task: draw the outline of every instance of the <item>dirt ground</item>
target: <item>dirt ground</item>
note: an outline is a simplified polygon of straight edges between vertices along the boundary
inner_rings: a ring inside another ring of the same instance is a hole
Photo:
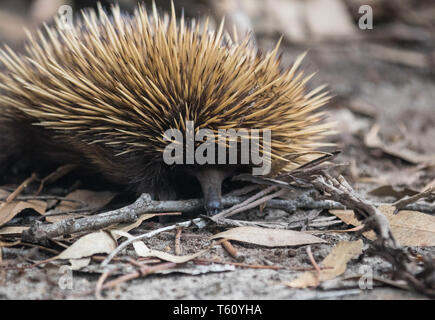
[[[368,193],[378,187],[387,185],[397,190],[409,189],[420,190],[435,180],[435,168],[421,161],[390,154],[385,149],[368,147],[367,136],[374,125],[379,125],[379,136],[386,145],[399,145],[398,149],[411,151],[411,155],[429,156],[435,154],[435,72],[430,63],[425,67],[391,58],[384,47],[392,47],[407,50],[430,57],[435,46],[435,38],[428,41],[378,40],[368,37],[364,39],[347,39],[295,44],[285,40],[281,46],[282,66],[289,66],[301,52],[308,50],[303,66],[307,73],[316,72],[312,87],[327,82],[334,97],[327,109],[328,117],[337,122],[337,134],[330,138],[342,152],[334,162],[348,164],[340,168],[341,172],[361,197],[375,203],[393,202],[398,199],[390,192],[385,196],[378,196]],[[299,277],[301,268],[312,268],[305,246],[268,248],[239,242],[231,242],[240,255],[236,261],[219,244],[203,255],[200,259],[235,262],[243,264],[282,267],[278,270],[243,268],[228,264],[204,265],[203,270],[193,262],[126,282],[104,292],[104,298],[114,299],[292,299],[428,299],[422,295],[410,290],[399,289],[377,281],[373,281],[373,288],[361,289],[359,281],[363,268],[369,265],[375,277],[389,279],[392,271],[390,263],[369,254],[369,240],[357,233],[320,233],[316,236],[328,241],[323,244],[314,244],[310,246],[316,261],[322,261],[339,241],[363,240],[363,253],[349,261],[346,271],[337,278],[323,282],[317,288],[297,289],[288,287],[286,283]],[[60,288],[65,275],[58,265],[50,263],[39,267],[15,270],[0,270],[0,299],[94,299],[95,286],[101,274],[91,267],[72,273],[72,288]],[[291,222],[303,220],[305,216],[314,215],[316,219],[333,217],[327,210],[299,211],[294,215],[278,209],[252,210],[232,217],[239,220]],[[224,229],[216,228],[198,229],[191,227],[183,231],[181,238],[182,254],[194,253],[210,244],[208,237]],[[19,260],[20,264],[49,258],[53,255],[36,247],[2,247],[3,261]],[[148,247],[173,254],[175,233],[171,231],[160,234],[146,241]],[[271,50],[278,37],[258,34],[258,47]],[[152,220],[131,231],[134,236],[161,227],[160,222]],[[307,230],[347,229],[351,227],[336,219],[337,223],[326,227],[312,227],[308,224]],[[435,247],[413,247],[414,251],[435,256]],[[126,253],[135,254],[131,248]]]

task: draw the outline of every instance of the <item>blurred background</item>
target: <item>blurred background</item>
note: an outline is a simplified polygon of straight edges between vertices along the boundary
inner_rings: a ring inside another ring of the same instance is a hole
[[[343,172],[356,183],[422,188],[435,182],[435,1],[429,0],[174,0],[178,16],[183,12],[187,16],[201,20],[206,16],[212,17],[215,27],[225,15],[227,31],[233,33],[233,25],[237,26],[239,38],[251,31],[258,47],[262,50],[272,49],[282,34],[283,40],[281,47],[283,67],[289,67],[298,55],[308,50],[303,66],[307,73],[317,72],[311,86],[327,83],[334,98],[328,107],[328,116],[338,123],[339,133],[333,138],[343,152],[340,158],[351,163]],[[0,43],[8,45],[17,50],[22,50],[25,37],[24,27],[32,31],[44,22],[50,23],[63,5],[69,5],[76,16],[84,7],[96,7],[96,1],[50,0],[0,0]],[[118,0],[122,9],[131,12],[137,4],[136,0]],[[157,7],[166,11],[170,8],[170,0],[156,0]],[[116,1],[101,0],[102,5],[108,7]],[[149,9],[152,1],[144,1]]]
[[[241,34],[251,29],[259,37],[276,37],[282,34],[287,42],[298,44],[317,41],[363,38],[368,36],[367,30],[371,30],[370,35],[377,39],[391,37],[399,41],[424,41],[430,38],[435,26],[435,2],[431,0],[173,0],[178,12],[183,9],[186,16],[195,17],[212,16],[215,21],[220,21],[222,17],[226,16],[228,30],[232,31],[232,25],[236,24]],[[54,16],[59,14],[59,9],[63,5],[68,5],[72,7],[75,14],[79,14],[80,10],[87,7],[97,7],[97,1],[89,0],[80,1],[68,0],[1,0],[0,5],[0,40],[7,42],[12,45],[18,45],[25,37],[23,27],[32,28],[44,22],[49,22]],[[150,8],[152,1],[122,0],[99,0],[103,6],[108,7],[114,3],[118,3],[123,10],[132,12],[138,2],[145,2]],[[361,29],[359,23],[368,5],[372,14],[372,22],[377,28],[372,27]],[[156,0],[157,7],[166,10],[170,10],[170,0]]]

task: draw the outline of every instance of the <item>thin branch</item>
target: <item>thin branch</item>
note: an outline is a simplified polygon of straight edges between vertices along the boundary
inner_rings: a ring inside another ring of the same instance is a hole
[[[268,201],[276,197],[278,197],[283,195],[288,191],[284,189],[281,189],[276,192],[259,199],[248,204],[243,207],[240,207],[234,210],[227,212],[221,212],[211,218],[213,219],[217,219],[231,216],[241,212],[255,207]]]
[[[433,193],[433,188],[431,187],[426,190],[422,192],[410,197],[406,197],[397,201],[392,205],[396,207],[394,213],[396,213],[408,205],[413,203],[419,200],[419,199],[426,198],[432,195]]]
[[[223,239],[220,244],[222,245],[222,246],[233,258],[238,259],[239,256],[238,253],[237,249],[233,247],[229,240],[225,239]]]
[[[34,173],[32,173],[32,175],[17,187],[6,199],[6,203],[8,203],[12,202],[15,198],[19,196],[24,189],[31,183],[38,179],[38,176]]]
[[[180,246],[181,239],[181,235],[183,228],[179,227],[176,229],[175,240],[175,255],[181,255],[181,244]]]
[[[215,215],[216,218],[223,217],[225,217],[229,215],[233,212],[240,208],[241,208],[262,197],[276,190],[278,186],[270,186],[272,187],[268,187],[261,191],[250,197],[244,201],[235,205],[232,207],[219,213],[220,214]]]

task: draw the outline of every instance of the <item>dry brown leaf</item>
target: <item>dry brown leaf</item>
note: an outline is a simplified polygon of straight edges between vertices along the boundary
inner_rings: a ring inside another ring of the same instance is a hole
[[[46,202],[37,200],[31,200],[27,201],[23,201],[15,202],[15,201],[8,203],[2,203],[0,206],[0,226],[4,225],[25,209],[32,209],[42,215],[45,213],[47,205]]]
[[[117,247],[117,243],[115,239],[108,233],[103,231],[93,233],[89,234],[82,237],[61,253],[55,259],[79,259],[89,257],[95,254],[100,253],[110,253]]]
[[[371,148],[379,148],[384,152],[390,155],[397,157],[414,164],[423,163],[427,163],[435,161],[435,154],[420,154],[404,147],[403,145],[395,144],[388,144],[383,142],[379,136],[379,132],[380,128],[378,124],[375,124],[365,136],[364,141],[365,145]]]
[[[361,254],[363,243],[361,239],[357,241],[340,241],[337,245],[321,263],[322,268],[319,273],[316,271],[308,271],[303,273],[296,279],[285,284],[294,288],[304,288],[312,286],[316,286],[321,282],[328,280],[333,279],[342,274],[346,271],[348,261],[349,261],[354,257]]]
[[[255,227],[237,227],[217,234],[211,237],[211,239],[222,238],[255,244],[269,247],[290,246],[319,243],[326,243],[326,241],[307,233],[290,230],[274,229]]]
[[[81,218],[86,216],[87,215],[77,214],[72,215],[70,214],[61,214],[57,215],[50,215],[46,216],[45,220],[48,222],[53,223],[59,222],[64,220],[74,218],[76,219]]]
[[[150,219],[156,216],[155,214],[144,214],[137,219],[134,223],[128,224],[118,224],[112,229],[117,229],[122,230],[126,232],[128,232],[138,227],[142,224],[143,221]]]
[[[96,210],[101,208],[108,204],[116,195],[116,193],[108,191],[100,192],[88,190],[76,190],[67,195],[66,199],[72,200],[79,201],[85,204],[92,210]],[[65,211],[72,211],[81,207],[81,203],[64,200],[56,207],[56,211],[60,212]]]
[[[430,167],[430,163],[425,163],[423,164],[419,164],[412,167],[407,168],[403,169],[396,169],[389,171],[380,172],[374,176],[368,177],[359,177],[357,181],[368,183],[374,183],[378,185],[391,185],[394,189],[397,186],[409,186],[414,185],[420,181],[427,173],[426,169]]]
[[[133,243],[134,248],[137,255],[141,257],[155,257],[165,261],[176,263],[184,263],[200,256],[210,249],[204,249],[194,254],[179,256],[156,250],[150,249],[141,241],[138,241]]]
[[[10,192],[0,188],[0,198],[5,199],[9,196]]]
[[[25,230],[29,229],[29,227],[15,226],[9,226],[1,228],[0,229],[0,235],[6,235],[10,236],[17,235],[21,235],[21,233]]]
[[[84,258],[80,259],[71,259],[69,260],[71,267],[72,270],[79,270],[87,266],[88,266],[91,261],[91,258]]]
[[[404,188],[396,187],[392,185],[385,185],[378,187],[370,191],[369,192],[370,195],[381,197],[389,196],[394,197],[398,199],[400,199],[406,196],[411,196],[415,195],[419,193],[419,191],[413,190],[409,188]]]
[[[10,242],[4,242],[0,241],[0,247],[12,247],[17,245],[21,243],[21,240],[16,240],[18,241]]]
[[[379,206],[378,210],[386,216],[389,221],[393,235],[400,245],[405,246],[435,246],[435,216],[429,215],[416,211],[400,210],[397,215],[393,214],[395,207],[388,204]],[[362,224],[356,218],[352,210],[331,210],[329,211],[347,224],[358,226]],[[367,239],[374,240],[376,237],[373,231],[362,233]]]
[[[141,257],[155,257],[165,261],[176,263],[184,263],[191,260],[196,258],[209,250],[209,248],[200,251],[194,254],[188,255],[178,256],[174,255],[164,252],[156,250],[149,249],[142,240],[133,242],[133,246],[137,255]],[[122,230],[112,230],[111,232],[114,237],[118,238],[122,236],[129,239],[133,237],[133,236],[126,232]]]
[[[66,199],[72,200],[76,200],[74,201],[62,200],[56,208],[53,213],[73,211],[81,208],[84,206],[91,211],[100,209],[107,205],[117,194],[109,191],[99,192],[87,190],[75,190],[66,196]],[[62,215],[47,216],[46,220],[48,222],[56,222],[71,218],[71,216],[67,214]]]

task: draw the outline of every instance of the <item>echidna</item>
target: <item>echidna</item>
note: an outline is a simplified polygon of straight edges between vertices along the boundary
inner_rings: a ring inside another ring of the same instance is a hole
[[[289,170],[306,162],[321,144],[319,140],[327,132],[328,125],[322,123],[322,113],[316,110],[328,101],[328,96],[323,87],[307,92],[306,85],[309,79],[297,70],[302,56],[288,69],[282,70],[277,52],[279,44],[269,53],[261,53],[250,45],[249,36],[243,41],[238,41],[222,31],[223,22],[217,31],[181,17],[177,22],[173,8],[171,16],[159,17],[155,7],[149,16],[144,6],[139,6],[133,15],[124,15],[116,5],[108,15],[103,9],[82,12],[82,18],[69,28],[59,20],[52,26],[39,31],[36,37],[29,34],[25,54],[17,54],[7,47],[0,52],[0,127],[0,169],[6,170],[6,163],[24,157],[37,166],[74,163],[99,173],[107,179],[139,193],[148,192],[156,199],[170,199],[176,197],[173,176],[194,175],[200,183],[208,213],[214,213],[220,209],[221,186],[223,179],[240,171],[255,167],[258,163],[231,164],[227,165],[207,163],[166,164],[162,153],[171,142],[164,138],[167,129],[178,129],[185,136],[188,121],[193,121],[196,130],[206,128],[217,134],[220,129],[271,130],[271,139],[269,144],[259,138],[257,144],[270,147],[272,175]],[[239,140],[232,148],[241,151]]]

